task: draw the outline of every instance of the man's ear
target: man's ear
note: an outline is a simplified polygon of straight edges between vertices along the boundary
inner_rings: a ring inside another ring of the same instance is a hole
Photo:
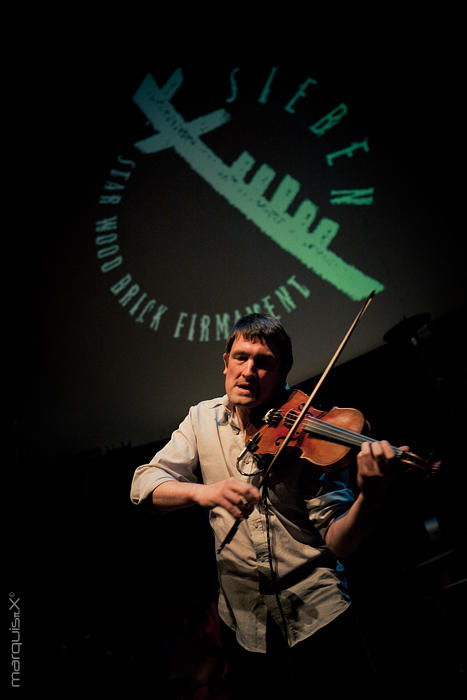
[[[229,355],[228,353],[224,353],[223,355],[224,367],[223,374],[225,375],[227,371]]]

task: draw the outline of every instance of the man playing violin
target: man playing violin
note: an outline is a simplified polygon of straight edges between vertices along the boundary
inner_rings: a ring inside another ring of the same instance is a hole
[[[228,336],[224,355],[225,395],[195,405],[167,443],[150,462],[135,469],[130,495],[134,504],[147,503],[162,511],[197,505],[209,510],[209,518],[216,540],[219,586],[218,611],[233,650],[234,685],[243,698],[268,689],[278,692],[281,681],[288,691],[308,680],[310,691],[329,687],[331,673],[335,690],[339,677],[348,690],[348,675],[365,664],[363,648],[358,645],[343,568],[339,561],[352,555],[370,530],[390,480],[394,450],[387,441],[363,443],[356,458],[358,494],[354,494],[340,475],[326,473],[298,456],[294,450],[285,451],[260,488],[261,466],[250,451],[245,454],[246,433],[251,424],[259,425],[268,408],[281,406],[290,390],[285,380],[293,362],[291,340],[278,320],[266,314],[251,314],[239,320]],[[241,521],[233,540],[219,552],[219,547],[235,521]],[[290,676],[277,672],[278,658],[287,661]],[[337,661],[330,651],[348,640]]]

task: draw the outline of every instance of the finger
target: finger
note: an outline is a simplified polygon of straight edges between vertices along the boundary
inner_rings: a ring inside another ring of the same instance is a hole
[[[234,518],[239,519],[244,519],[245,517],[244,511],[227,497],[220,500],[219,506],[221,506],[231,514]]]
[[[366,442],[361,445],[360,457],[359,461],[362,472],[368,475],[382,475],[387,460],[385,456],[383,446],[375,441],[373,442]]]
[[[377,456],[375,452],[375,443],[365,442],[362,443],[359,455],[364,458],[364,462],[369,465],[376,461]]]
[[[376,441],[370,444],[370,452],[374,460],[375,460],[379,463],[385,463],[396,457],[393,449],[389,442],[385,440],[382,441]]]
[[[235,489],[228,491],[225,495],[226,500],[230,507],[223,506],[235,517],[239,519],[245,519],[250,515],[254,507],[256,500],[248,500],[248,497],[242,494],[237,493]]]
[[[246,519],[250,516],[253,511],[254,507],[251,503],[250,505],[242,507],[242,513],[245,519]]]
[[[258,489],[250,484],[246,484],[241,482],[234,485],[234,491],[239,495],[240,499],[242,499],[248,503],[257,503],[260,498],[260,493]]]
[[[231,496],[232,501],[238,508],[243,509],[247,507],[249,507],[250,503],[247,498],[243,495],[241,494],[239,495],[235,493],[234,492]]]
[[[252,500],[248,500],[246,497],[242,496],[240,497],[241,501],[238,505],[243,511],[248,513],[249,514],[253,511],[254,507],[257,502],[256,499]]]
[[[393,448],[387,440],[384,440],[379,443],[381,447],[382,451],[383,458],[387,461],[389,461],[395,458],[395,453]]]
[[[386,457],[383,445],[379,442],[370,443],[370,452],[374,460],[378,462],[378,461],[382,460],[384,461]]]

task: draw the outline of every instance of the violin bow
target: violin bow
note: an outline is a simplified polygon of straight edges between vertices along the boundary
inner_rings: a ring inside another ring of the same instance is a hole
[[[326,378],[336,363],[355,328],[370,304],[374,297],[376,291],[372,291],[364,303],[351,324],[340,344],[317,383],[306,402],[274,456],[263,475],[258,486],[258,490],[262,487],[272,468],[286,447],[305,416],[311,404]],[[232,540],[240,524],[241,520],[236,520],[233,524],[230,530],[217,550],[218,554]]]

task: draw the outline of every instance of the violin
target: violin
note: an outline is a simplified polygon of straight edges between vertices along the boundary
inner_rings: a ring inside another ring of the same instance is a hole
[[[261,474],[261,478],[258,488],[262,486],[277,460],[286,447],[297,448],[301,451],[300,458],[306,459],[326,472],[334,472],[346,469],[353,457],[352,448],[358,448],[365,442],[376,442],[377,440],[359,432],[366,423],[363,413],[357,409],[334,407],[328,411],[321,411],[311,407],[311,398],[299,390],[294,390],[280,409],[270,409],[263,418],[264,425],[258,430],[250,424],[246,434],[246,446],[237,460],[237,468],[241,471],[239,464],[247,452],[254,454]],[[395,459],[419,473],[434,474],[441,470],[441,462],[429,462],[413,453],[391,445],[395,455]],[[231,541],[240,523],[237,519],[218,549],[218,554]],[[267,459],[272,455],[272,460]]]
[[[300,450],[300,456],[327,472],[341,471],[347,468],[353,456],[352,448],[358,448],[365,442],[375,442],[377,440],[361,433],[366,421],[362,412],[354,408],[344,408],[334,407],[328,411],[321,411],[306,405],[309,397],[300,390],[294,390],[284,404],[278,409],[271,409],[263,418],[264,425],[257,431],[253,425],[247,430],[246,451],[253,453],[258,464],[266,463],[265,455],[275,455],[283,442],[288,436],[288,447]],[[414,453],[392,446],[396,459],[409,467],[428,473],[439,470],[439,463],[429,463]],[[305,406],[306,410],[298,427],[289,434]]]

